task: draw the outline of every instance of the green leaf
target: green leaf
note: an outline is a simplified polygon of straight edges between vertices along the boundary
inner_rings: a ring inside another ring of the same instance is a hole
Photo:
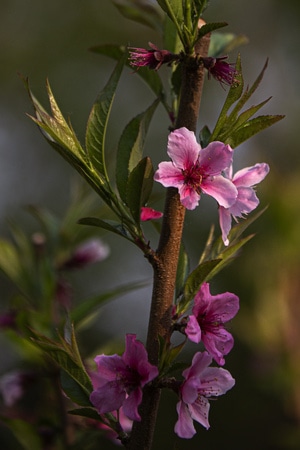
[[[183,49],[183,47],[181,41],[178,36],[178,34],[176,28],[174,24],[168,16],[165,16],[163,32],[163,42],[164,48],[171,52],[175,54],[179,54]]]
[[[176,298],[178,298],[182,293],[183,288],[187,278],[189,270],[189,258],[187,253],[184,248],[183,244],[181,244],[178,262],[176,277]]]
[[[128,178],[134,167],[136,167],[142,158],[144,143],[153,114],[158,104],[158,100],[156,100],[148,109],[131,120],[124,130],[121,136],[118,147],[116,169],[116,182],[121,199],[126,203],[126,197]]]
[[[157,0],[158,4],[160,5],[163,10],[169,17],[176,27],[178,35],[180,36],[182,42],[184,42],[184,36],[182,32],[182,25],[184,21],[184,16],[183,9],[182,0]]]
[[[133,75],[137,75],[143,79],[144,81],[154,93],[157,97],[162,103],[168,112],[169,108],[166,100],[163,85],[161,80],[157,72],[153,70],[149,70],[148,68],[140,68],[139,70],[135,71]],[[100,45],[98,46],[93,46],[90,50],[96,53],[110,57],[118,61],[125,53],[126,55],[126,66],[132,69],[129,62],[127,49],[123,46],[107,45]]]
[[[117,86],[124,66],[124,56],[118,63],[107,84],[97,98],[95,104],[94,104],[89,117],[87,125],[86,138],[86,149],[91,161],[93,168],[97,170],[108,181],[105,159],[105,138],[108,121]]]
[[[100,295],[98,295],[84,301],[72,310],[71,314],[71,318],[75,325],[79,325],[83,320],[87,320],[92,314],[94,314],[95,310],[103,305],[103,304],[129,292],[139,289],[143,288],[149,283],[143,282],[133,282],[123,285],[119,286],[119,287]]]
[[[200,143],[202,148],[203,148],[207,147],[210,141],[211,135],[211,133],[208,127],[208,126],[205,125],[201,130],[200,133]]]
[[[185,284],[183,293],[183,297],[179,300],[178,308],[179,312],[184,312],[188,307],[191,302],[198,291],[202,283],[206,281],[211,273],[217,265],[221,263],[221,259],[216,259],[214,260],[206,261],[198,265],[191,273],[188,277]]]
[[[77,409],[69,410],[68,413],[73,415],[85,417],[101,422],[103,422],[103,420],[96,410],[92,408],[75,408]]]
[[[263,116],[259,116],[246,122],[244,125],[232,133],[226,142],[234,148],[254,135],[281,120],[286,116],[283,115],[267,115]]]
[[[146,204],[150,196],[152,191],[154,171],[152,163],[150,157],[144,157],[133,170],[130,174],[128,181],[126,195],[126,202],[129,208],[136,223],[140,223],[140,217],[141,207]]]
[[[50,339],[45,336],[40,334],[33,330],[31,330],[33,336],[32,341],[37,347],[44,351],[46,355],[54,360],[62,370],[64,370],[74,381],[79,386],[75,392],[77,401],[80,400],[82,406],[90,405],[89,396],[93,388],[91,381],[86,372],[79,353],[76,341],[74,330],[72,329],[71,343],[65,341],[61,336],[59,342]],[[79,388],[81,389],[83,395],[79,396]]]
[[[68,397],[70,399],[75,403],[82,406],[91,406],[91,403],[87,394],[87,393],[78,382],[65,371],[61,370],[60,376],[61,386],[63,390]]]
[[[126,18],[147,26],[156,30],[161,31],[161,24],[162,18],[159,12],[158,8],[153,5],[140,0],[135,0],[134,3],[130,0],[113,0],[114,4],[122,15]]]
[[[220,33],[216,32],[211,35],[209,49],[209,53],[208,51],[209,56],[214,57],[214,58],[226,55],[237,47],[248,43],[247,37],[243,35],[236,35],[232,33]]]
[[[27,421],[23,421],[22,419],[14,419],[8,418],[4,416],[1,416],[1,420],[7,425],[14,435],[17,440],[22,446],[26,450],[43,450],[44,446],[40,437],[37,430],[37,427],[31,424]]]
[[[161,7],[167,14],[174,23],[182,23],[184,19],[183,11],[182,0],[157,0],[158,3]]]
[[[78,223],[81,224],[98,227],[114,233],[131,241],[132,241],[132,239],[126,228],[120,223],[115,221],[109,220],[104,220],[97,218],[91,217],[87,217],[79,220]]]
[[[237,84],[231,85],[227,96],[223,106],[216,124],[211,136],[211,141],[215,141],[221,132],[227,120],[227,112],[231,107],[241,96],[243,92],[244,82],[242,72],[241,62],[240,55],[238,55],[235,68],[238,73],[237,77]]]
[[[218,140],[230,145],[234,148],[257,133],[272,125],[283,118],[283,115],[271,115],[261,116],[251,119],[250,118],[270,100],[270,97],[257,105],[253,106],[239,114],[239,112],[258,87],[262,79],[267,66],[268,60],[253,84],[249,90],[248,86],[243,93],[243,81],[242,70],[239,57],[235,68],[240,74],[236,77],[240,79],[240,83],[237,87],[231,86],[218,120],[214,130],[210,138],[211,141]],[[227,114],[228,110],[236,101],[236,104],[228,116]]]
[[[5,240],[0,239],[0,270],[2,270],[10,280],[14,282],[17,286],[21,286],[21,272],[22,270],[17,250],[12,244]]]
[[[219,22],[215,23],[207,23],[200,28],[198,32],[197,40],[200,39],[207,34],[212,32],[213,31],[227,26],[229,24],[226,22]]]
[[[73,158],[79,161],[85,161],[86,157],[85,153],[76,136],[71,126],[67,124],[55,100],[48,81],[47,82],[46,87],[53,116],[50,116],[37,100],[34,96],[29,87],[28,80],[24,80],[24,83],[29,95],[36,114],[36,118],[29,116],[44,132],[46,138],[50,141],[55,142],[66,151],[72,154]]]

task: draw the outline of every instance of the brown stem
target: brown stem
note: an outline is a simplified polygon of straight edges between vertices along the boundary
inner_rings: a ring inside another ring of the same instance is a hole
[[[152,261],[154,272],[153,292],[148,331],[147,344],[147,349],[150,363],[157,365],[159,357],[159,336],[169,343],[171,335],[171,314],[174,297],[177,267],[185,214],[185,209],[180,202],[177,189],[168,187],[161,234],[156,256]],[[196,131],[199,110],[204,78],[204,68],[199,62],[197,56],[187,56],[183,62],[182,67],[182,82],[181,97],[176,124],[176,128],[185,127],[192,131]],[[127,446],[128,450],[147,450],[151,449],[160,395],[160,389],[154,386],[148,386],[144,391],[142,404],[139,409],[142,420],[134,423],[130,440]],[[194,51],[202,56],[207,56],[210,36],[206,36],[197,43]]]

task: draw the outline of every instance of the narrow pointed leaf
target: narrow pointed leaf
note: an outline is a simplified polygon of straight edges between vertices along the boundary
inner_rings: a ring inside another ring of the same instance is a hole
[[[21,270],[22,270],[19,259],[18,254],[15,247],[9,242],[5,240],[1,239],[0,242],[0,268],[6,275],[12,281],[19,287],[22,285],[21,280]]]
[[[266,68],[267,70],[268,63],[268,59],[267,59],[261,71],[251,87],[252,88],[247,88],[234,108],[232,112],[232,116],[237,116],[238,113],[257,89],[259,86],[263,78]]]
[[[77,381],[66,372],[67,371],[62,370],[60,376],[61,386],[66,395],[75,403],[82,406],[91,406],[91,403],[89,399],[89,395],[87,393]]]
[[[133,6],[132,1],[128,0],[113,0],[114,4],[122,15],[126,18],[147,26],[156,30],[161,31],[161,21],[162,19],[160,14],[158,8],[151,4],[139,1],[135,1]]]
[[[91,217],[87,217],[79,220],[78,223],[81,224],[98,227],[114,233],[131,241],[132,241],[131,237],[124,226],[120,223],[115,221],[109,220],[104,220],[97,218]]]
[[[184,291],[184,295],[183,293],[185,303],[189,303],[193,299],[200,287],[202,283],[206,280],[209,275],[214,269],[221,261],[221,259],[216,259],[214,260],[206,261],[197,266],[193,271],[188,277],[185,284]]]
[[[238,74],[236,75],[237,83],[232,85],[231,86],[223,106],[216,124],[211,136],[211,141],[216,140],[222,130],[226,125],[228,119],[227,114],[228,111],[231,107],[241,96],[243,92],[244,82],[242,72],[240,54],[237,59],[235,68],[236,68]]]
[[[184,248],[183,243],[180,248],[180,250],[177,269],[176,280],[176,298],[178,298],[181,294],[188,275],[189,269],[189,260],[188,255]]]
[[[101,422],[103,422],[103,419],[102,421],[101,417],[94,408],[75,408],[77,409],[69,410],[68,413],[70,414],[85,417]]]
[[[219,22],[215,23],[207,23],[204,25],[199,29],[197,39],[200,39],[207,34],[212,32],[213,31],[227,26],[229,24],[226,22]]]
[[[144,143],[153,114],[158,104],[158,100],[156,100],[148,109],[131,120],[125,128],[121,136],[118,147],[116,169],[116,182],[121,199],[126,203],[126,195],[128,179],[130,173],[137,165],[142,158]]]
[[[237,130],[233,132],[227,140],[227,143],[231,145],[234,148],[254,135],[263,130],[269,127],[275,123],[283,119],[285,117],[282,115],[267,115],[265,116],[259,116],[246,122],[242,127]]]
[[[146,204],[151,194],[152,189],[153,185],[153,179],[154,171],[152,163],[150,157],[146,157],[139,162],[139,163],[133,170],[130,174],[128,181],[126,195],[126,202],[133,216],[134,220],[138,223],[140,222],[140,217],[141,207]]]
[[[131,76],[137,76],[141,77],[144,81],[154,93],[156,96],[162,103],[165,107],[168,112],[170,110],[166,101],[163,85],[161,80],[157,72],[143,67],[138,70],[133,72]],[[107,56],[115,60],[119,60],[122,56],[126,55],[126,59],[125,64],[133,70],[130,64],[128,57],[128,53],[127,49],[123,46],[107,45],[98,45],[100,46],[95,46],[89,49],[95,53]]]
[[[87,320],[90,315],[94,314],[95,310],[101,307],[105,303],[116,298],[126,294],[127,293],[139,289],[143,288],[148,284],[145,282],[133,282],[118,287],[113,290],[100,295],[98,295],[86,300],[73,309],[71,313],[71,318],[75,325],[79,325],[83,320]]]
[[[81,388],[88,398],[92,388],[92,383],[85,370],[82,362],[75,349],[62,338],[61,337],[61,342],[57,342],[32,330],[31,331],[33,335],[32,342],[43,351],[58,364],[58,366],[68,374]]]
[[[118,63],[107,84],[97,98],[95,103],[92,109],[88,120],[86,134],[86,149],[93,167],[97,171],[108,180],[105,159],[105,138],[108,120],[109,118],[112,105],[117,87],[124,65],[124,57]]]

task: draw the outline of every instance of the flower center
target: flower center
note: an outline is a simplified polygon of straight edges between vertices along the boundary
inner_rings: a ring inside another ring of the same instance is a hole
[[[203,177],[201,170],[198,164],[196,164],[182,171],[184,178],[184,183],[195,190],[195,191],[199,192],[201,188],[201,185]]]

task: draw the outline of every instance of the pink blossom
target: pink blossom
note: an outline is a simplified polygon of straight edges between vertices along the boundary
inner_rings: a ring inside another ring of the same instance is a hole
[[[141,210],[140,219],[141,221],[145,221],[157,219],[161,218],[163,215],[163,213],[159,211],[157,211],[149,207],[142,207]]]
[[[223,61],[228,58],[225,56],[216,58],[210,57],[201,58],[204,66],[208,71],[208,76],[211,75],[222,84],[231,85],[239,82],[236,77],[238,75],[238,71],[234,68],[233,64]]]
[[[207,429],[210,427],[208,419],[210,406],[208,398],[219,396],[224,394],[235,385],[235,381],[227,370],[220,368],[212,367],[208,367],[212,361],[211,356],[206,352],[203,353],[199,352],[194,355],[191,367],[182,372],[185,379],[180,389],[180,400],[177,405],[178,420],[175,425],[175,432],[179,437],[188,439],[193,437],[196,433],[193,422],[195,420]]]
[[[228,235],[231,228],[231,215],[237,222],[237,218],[240,218],[254,210],[258,206],[259,202],[254,189],[254,186],[259,183],[265,178],[269,171],[269,166],[265,163],[259,163],[253,166],[245,168],[239,171],[232,177],[232,165],[227,172],[228,177],[236,187],[238,193],[235,202],[229,207],[224,207],[224,205],[219,205],[219,221],[222,232],[222,238],[225,245],[229,245]]]
[[[75,250],[68,260],[65,261],[62,265],[62,269],[68,269],[81,268],[94,263],[99,262],[107,258],[110,252],[110,248],[99,239],[92,238],[80,244]]]
[[[237,196],[237,189],[232,182],[221,175],[222,172],[232,164],[232,156],[233,152],[230,146],[217,141],[210,143],[207,147],[202,149],[196,140],[195,134],[184,127],[176,130],[170,133],[168,141],[168,154],[172,160],[168,162],[161,162],[153,178],[166,187],[174,187],[178,188],[181,203],[188,209],[194,209],[199,203],[201,192],[206,193],[216,199],[218,203],[227,208],[231,206],[235,201]]]
[[[161,50],[153,44],[149,42],[150,49],[138,48],[133,47],[129,47],[129,57],[131,66],[138,68],[146,66],[151,69],[158,70],[162,64],[169,63],[178,59],[178,55],[173,54],[167,50]]]
[[[115,355],[110,356],[100,355],[94,358],[98,368],[98,372],[93,378],[94,390],[90,396],[90,400],[100,414],[111,412],[117,410],[122,406],[124,414],[131,420],[140,421],[141,419],[138,411],[138,407],[142,400],[142,388],[159,374],[156,366],[151,365],[148,361],[148,355],[142,343],[136,340],[136,335],[132,334],[126,334],[126,347],[123,356]]]
[[[192,342],[198,343],[202,340],[205,347],[219,365],[224,365],[225,361],[223,356],[228,354],[232,348],[234,343],[232,335],[225,329],[224,324],[233,318],[237,313],[239,309],[239,299],[235,294],[228,292],[222,294],[214,295],[210,295],[209,283],[203,283],[194,300],[193,315],[189,316],[189,320],[184,332]]]

